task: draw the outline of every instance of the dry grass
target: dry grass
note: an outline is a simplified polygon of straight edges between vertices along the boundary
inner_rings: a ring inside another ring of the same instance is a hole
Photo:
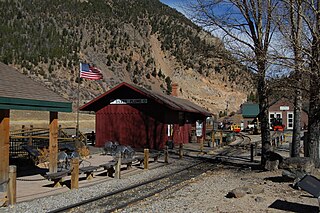
[[[49,120],[49,112],[43,111],[28,111],[14,110],[10,110],[10,131],[20,129],[24,125],[28,128],[31,124],[35,128],[48,128]],[[95,130],[95,114],[86,114],[80,113],[79,119],[79,123],[80,131],[84,132],[90,132]],[[76,127],[77,115],[76,113],[58,113],[58,122],[63,128],[72,127]]]

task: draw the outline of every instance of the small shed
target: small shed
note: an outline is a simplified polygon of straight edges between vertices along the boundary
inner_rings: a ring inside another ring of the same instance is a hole
[[[141,148],[162,149],[167,140],[172,140],[176,143],[185,143],[189,142],[191,128],[191,124],[195,124],[199,119],[203,124],[203,136],[205,133],[205,119],[212,114],[199,106],[187,100],[155,92],[125,82],[120,84],[98,97],[81,107],[80,110],[85,111],[94,111],[96,114],[96,146],[104,146],[105,142],[110,141],[116,141],[123,145],[129,145],[135,148]]]
[[[241,113],[243,118],[244,128],[247,128],[250,123],[254,121],[254,120],[259,114],[259,104],[247,102],[245,103],[243,103],[240,108],[241,108]]]
[[[57,154],[58,148],[57,144],[58,130],[58,112],[72,112],[72,103],[66,100],[50,90],[27,77],[11,67],[0,62],[0,139],[0,182],[8,180],[9,162],[9,158],[10,140],[9,136],[10,126],[10,110],[26,110],[45,111],[49,111],[50,115],[48,123],[50,131],[49,145],[50,153],[49,172],[56,172],[57,168]]]

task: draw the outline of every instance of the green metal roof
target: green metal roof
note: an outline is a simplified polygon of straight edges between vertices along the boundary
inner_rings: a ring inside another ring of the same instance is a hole
[[[68,101],[52,91],[36,82],[24,75],[19,72],[15,69],[11,67],[0,62],[0,109],[32,110],[41,111],[72,112],[72,103]]]
[[[72,103],[66,102],[54,102],[50,101],[34,100],[25,99],[13,98],[0,97],[0,109],[5,109],[26,110],[44,111],[61,112],[71,112],[72,110]]]
[[[259,104],[249,103],[246,103],[242,104],[242,116],[245,118],[255,118],[259,113]]]

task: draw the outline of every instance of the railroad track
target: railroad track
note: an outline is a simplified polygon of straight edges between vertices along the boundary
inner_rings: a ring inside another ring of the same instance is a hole
[[[180,169],[176,171],[172,171],[169,173],[156,178],[150,179],[144,182],[136,184],[95,197],[67,206],[50,211],[49,213],[68,212],[113,212],[119,209],[122,209],[129,205],[145,199],[163,191],[171,188],[195,177],[196,177],[205,172],[216,168],[219,158],[224,157],[232,157],[237,155],[244,149],[250,146],[250,139],[248,136],[241,134],[236,134],[241,140],[226,147],[225,150],[217,155],[212,159],[203,160],[195,164]],[[186,155],[185,158],[189,158]]]
[[[152,196],[163,191],[195,177],[209,170],[213,169],[217,166],[211,162],[207,160],[208,161],[203,161],[179,170],[165,174],[160,177],[154,178],[146,181],[142,183],[132,185],[128,187],[111,192],[71,205],[51,211],[49,213],[68,212],[112,212],[125,207],[131,204]]]

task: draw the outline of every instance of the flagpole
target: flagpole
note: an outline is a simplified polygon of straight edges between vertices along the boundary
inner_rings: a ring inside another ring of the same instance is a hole
[[[76,136],[78,140],[80,135],[79,132],[79,110],[80,94],[80,75],[81,65],[81,61],[80,64],[79,69],[80,67],[78,74],[78,81],[77,96],[77,117],[76,132]]]

